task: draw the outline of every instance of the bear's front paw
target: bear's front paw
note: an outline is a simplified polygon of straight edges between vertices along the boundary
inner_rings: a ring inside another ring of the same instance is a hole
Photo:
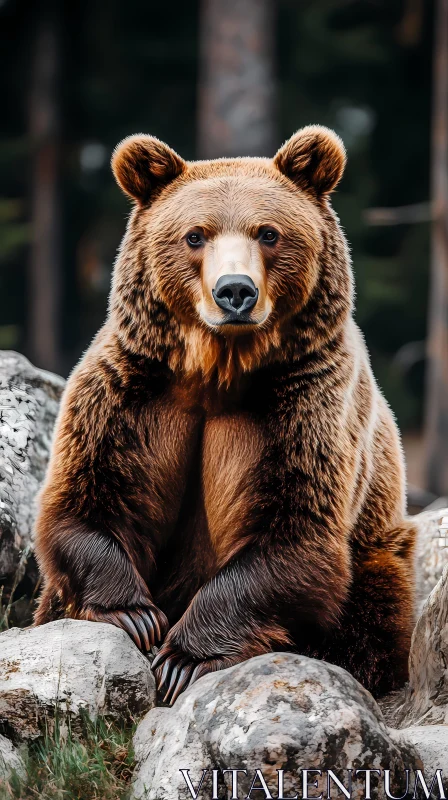
[[[153,645],[159,645],[163,640],[169,628],[168,620],[164,613],[154,605],[150,604],[144,607],[117,609],[107,609],[96,607],[91,607],[84,610],[78,616],[89,621],[106,622],[114,625],[126,631],[139,649],[146,654]]]
[[[153,661],[151,667],[155,675],[158,692],[164,693],[163,701],[172,705],[180,694],[189,686],[205,674],[227,668],[237,663],[238,659],[234,659],[224,656],[215,656],[202,659],[197,659],[191,654],[185,652],[176,642],[175,628],[173,628]]]

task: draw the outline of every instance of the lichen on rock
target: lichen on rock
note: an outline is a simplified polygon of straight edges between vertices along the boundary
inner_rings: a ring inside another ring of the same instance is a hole
[[[54,425],[65,381],[57,375],[35,368],[23,355],[10,351],[0,351],[0,574],[3,582],[21,579],[26,567],[26,556],[31,547],[33,526],[36,513],[36,495],[44,476],[48,460]]]

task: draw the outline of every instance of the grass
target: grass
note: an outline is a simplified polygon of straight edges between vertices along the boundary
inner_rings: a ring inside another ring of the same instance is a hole
[[[52,735],[47,731],[43,737],[31,745],[25,761],[26,774],[22,779],[16,774],[7,782],[0,782],[0,800],[94,800],[128,800],[133,766],[132,736],[135,729],[120,727],[102,718],[93,723],[85,717],[82,722],[82,733],[79,737],[63,724],[56,726]]]

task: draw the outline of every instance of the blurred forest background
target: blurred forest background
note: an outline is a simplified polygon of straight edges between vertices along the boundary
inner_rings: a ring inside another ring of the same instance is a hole
[[[357,290],[357,319],[365,334],[376,375],[405,435],[411,482],[438,495],[448,492],[448,478],[439,467],[448,442],[447,417],[439,373],[438,400],[429,400],[424,381],[431,264],[431,239],[434,235],[431,171],[431,129],[434,125],[434,38],[437,1],[421,0],[211,0],[157,3],[140,0],[81,0],[69,3],[34,0],[0,0],[2,131],[0,147],[0,347],[22,350],[36,365],[67,375],[104,319],[114,255],[123,233],[130,207],[114,183],[108,163],[115,143],[130,133],[149,132],[165,140],[186,158],[232,155],[270,155],[296,128],[312,122],[331,126],[341,135],[348,149],[348,168],[333,201],[352,247]],[[435,292],[436,316],[443,313],[443,278]],[[435,411],[433,430],[424,434],[428,405]]]

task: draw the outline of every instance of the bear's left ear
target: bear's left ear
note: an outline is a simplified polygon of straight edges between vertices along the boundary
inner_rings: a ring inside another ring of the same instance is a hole
[[[117,182],[124,192],[134,199],[141,205],[147,204],[158,189],[166,185],[180,175],[186,168],[186,164],[180,156],[167,145],[156,138],[148,135],[140,134],[128,137],[118,144],[112,156],[112,169]]]
[[[323,126],[316,125],[305,127],[296,132],[279,150],[274,158],[274,164],[279,171],[304,190],[312,189],[319,195],[329,193],[334,189],[341,178],[344,170],[346,159],[346,152],[342,141],[334,131]]]

